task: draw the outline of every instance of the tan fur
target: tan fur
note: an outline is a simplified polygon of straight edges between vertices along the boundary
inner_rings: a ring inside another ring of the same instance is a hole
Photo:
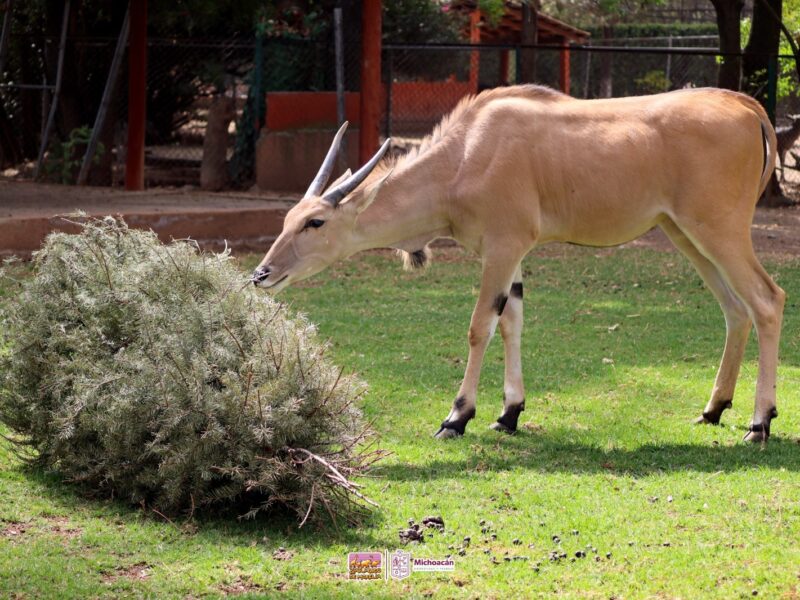
[[[470,353],[464,381],[440,435],[459,433],[473,412],[483,354],[499,322],[509,356],[517,363],[522,304],[497,318],[498,298],[508,294],[513,282],[521,283],[520,262],[534,246],[556,241],[604,247],[624,243],[659,225],[695,265],[721,304],[728,327],[726,350],[705,414],[714,421],[732,396],[750,323],[757,325],[760,353],[754,425],[765,429],[774,412],[777,350],[784,295],[759,264],[753,252],[749,230],[757,200],[775,166],[776,136],[760,104],[745,95],[718,89],[683,90],[658,95],[619,99],[577,100],[540,86],[519,86],[492,90],[462,101],[412,153],[384,162],[336,209],[317,197],[303,200],[287,214],[284,231],[261,263],[272,274],[260,284],[277,290],[318,271],[335,260],[367,248],[390,246],[408,253],[422,250],[436,237],[452,237],[483,257],[482,285],[469,330]],[[516,366],[507,373],[505,414],[522,406],[521,372]],[[301,228],[309,218],[325,218],[325,226],[311,233]],[[751,439],[766,439],[765,432],[751,434]]]

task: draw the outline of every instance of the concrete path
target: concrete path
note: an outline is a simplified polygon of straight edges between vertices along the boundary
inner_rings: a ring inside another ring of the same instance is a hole
[[[241,251],[265,251],[281,230],[285,213],[298,198],[286,195],[239,192],[211,193],[184,189],[157,189],[140,192],[127,192],[115,189],[0,181],[0,254],[26,256],[40,247],[46,235],[52,231],[75,231],[76,227],[59,216],[81,211],[93,216],[120,215],[133,227],[153,229],[162,240],[189,238],[197,240],[204,248],[219,249],[227,245]]]

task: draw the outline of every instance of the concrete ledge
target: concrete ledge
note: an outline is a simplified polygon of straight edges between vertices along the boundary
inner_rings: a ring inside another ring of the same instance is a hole
[[[124,212],[120,214],[130,226],[142,229],[153,229],[162,241],[189,238],[196,240],[204,249],[219,250],[226,246],[241,251],[265,252],[282,230],[284,216],[292,204],[274,201],[269,207],[252,209],[237,208],[233,209],[175,210],[156,212]],[[40,248],[46,236],[53,231],[76,232],[78,228],[61,217],[53,216],[23,216],[0,219],[0,254],[26,257]],[[109,213],[99,212],[90,216],[103,216]]]

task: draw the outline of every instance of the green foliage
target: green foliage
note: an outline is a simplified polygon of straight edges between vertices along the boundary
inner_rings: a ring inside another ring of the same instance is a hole
[[[490,25],[497,25],[505,12],[505,0],[478,0],[478,7],[485,16]],[[530,2],[535,0],[523,0],[523,2]]]
[[[80,235],[52,234],[35,258],[35,275],[21,283],[18,298],[7,307],[0,348],[6,343],[12,351],[0,358],[0,420],[17,434],[18,450],[34,449],[35,460],[95,494],[111,495],[167,513],[207,508],[233,508],[250,516],[275,505],[284,505],[302,518],[318,519],[329,512],[353,519],[361,505],[354,502],[361,494],[346,478],[361,471],[380,453],[366,453],[358,445],[367,433],[354,402],[365,386],[354,377],[343,377],[324,355],[327,347],[316,338],[314,325],[252,287],[225,255],[200,254],[188,241],[162,245],[154,234],[130,229],[109,217],[84,224]]]
[[[55,142],[47,156],[44,165],[45,176],[48,180],[64,184],[71,184],[75,182],[78,170],[82,163],[86,148],[92,133],[92,127],[82,126],[71,131],[67,140],[63,142]],[[104,145],[98,141],[95,153],[92,159],[92,164],[98,164],[105,151]]]
[[[647,94],[651,94],[663,92],[668,90],[670,86],[670,82],[663,70],[654,70],[648,72],[640,78],[634,79],[640,93]]]
[[[388,0],[383,3],[382,27],[384,40],[391,43],[442,43],[462,41],[462,30],[464,21],[460,14],[433,0]]]
[[[795,65],[795,60],[790,58],[781,58],[779,62],[779,72],[777,101],[796,95],[800,92],[800,81],[798,81],[798,72]],[[783,12],[782,16],[783,22],[791,33],[797,45],[800,40],[800,0],[784,0],[783,5]],[[779,51],[780,55],[793,55],[791,46],[782,31],[780,40]]]
[[[543,12],[566,20],[567,22],[581,26],[594,25],[614,25],[618,23],[633,20],[650,6],[658,6],[664,4],[665,0],[543,0],[542,5]]]
[[[656,37],[681,36],[718,35],[718,29],[715,23],[643,23],[619,23],[614,25],[613,34],[615,38],[638,37]],[[591,33],[592,40],[602,38],[602,27],[592,23],[581,26]]]

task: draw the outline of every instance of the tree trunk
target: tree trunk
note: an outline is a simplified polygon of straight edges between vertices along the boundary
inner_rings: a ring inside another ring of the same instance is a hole
[[[720,41],[720,52],[725,53],[741,53],[741,39],[740,24],[741,14],[744,4],[743,0],[711,0],[716,12]],[[718,87],[736,91],[740,90],[741,64],[741,58],[737,56],[723,56],[720,65],[718,75]]]
[[[760,103],[766,107],[767,99],[767,72],[769,64],[769,55],[778,54],[781,32],[780,24],[773,16],[766,7],[767,2],[778,16],[782,14],[782,0],[754,0],[753,16],[750,34],[744,53],[742,65],[743,85],[744,91],[756,98]]]
[[[599,98],[609,98],[613,96],[613,79],[612,75],[613,65],[613,52],[599,52],[600,71],[599,76]],[[603,38],[604,42],[613,37],[613,27],[609,25],[603,25]]]
[[[743,90],[758,100],[767,111],[770,100],[768,96],[768,72],[770,56],[779,53],[781,30],[780,23],[770,12],[767,4],[771,7],[776,15],[782,15],[782,0],[755,0],[750,35],[744,53],[742,66],[743,84]],[[776,175],[774,173],[768,185],[759,201],[759,205],[770,207],[785,205],[790,202],[785,196]]]
[[[218,191],[224,188],[228,182],[227,155],[230,138],[228,131],[229,125],[235,116],[235,99],[232,95],[220,94],[212,101],[209,111],[203,147],[203,154],[200,177],[202,190]]]
[[[537,8],[535,2],[523,2],[521,41],[522,45],[536,45],[538,34],[537,27]],[[536,79],[536,48],[523,48],[520,52],[520,63],[517,67],[519,74],[518,83],[533,83]]]

